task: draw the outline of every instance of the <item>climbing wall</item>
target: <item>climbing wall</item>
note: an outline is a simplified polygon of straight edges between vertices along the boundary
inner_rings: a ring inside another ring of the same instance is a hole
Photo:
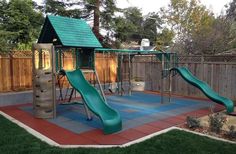
[[[33,50],[33,108],[35,117],[40,118],[53,118],[56,116],[55,97],[55,83],[54,70],[53,49],[52,45],[46,44],[47,45],[41,44],[35,44]]]
[[[52,73],[51,69],[47,69],[45,70],[36,70],[35,77],[35,83],[34,104],[35,104],[34,109],[35,116],[39,118],[53,118],[53,110],[54,106],[53,101],[53,92],[52,87],[53,89],[52,80]]]

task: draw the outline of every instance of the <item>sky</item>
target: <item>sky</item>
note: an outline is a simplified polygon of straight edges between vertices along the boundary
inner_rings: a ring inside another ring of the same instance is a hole
[[[145,15],[149,13],[150,12],[156,12],[158,11],[160,7],[167,6],[170,1],[171,0],[116,0],[117,2],[117,6],[121,8],[132,7],[134,6],[139,8],[143,10],[142,11],[143,15]],[[200,0],[202,4],[206,6],[209,9],[213,11],[215,15],[220,15],[221,11],[224,9],[224,5],[227,4],[233,0]],[[33,0],[40,3],[44,0]]]
[[[142,9],[142,11],[144,15],[148,13],[149,12],[157,12],[160,7],[167,6],[170,2],[170,0],[117,0],[117,5],[123,8],[131,6],[135,6]],[[214,12],[214,14],[219,15],[220,15],[221,11],[224,9],[224,5],[227,4],[233,0],[200,0],[202,4],[206,6],[206,7]]]

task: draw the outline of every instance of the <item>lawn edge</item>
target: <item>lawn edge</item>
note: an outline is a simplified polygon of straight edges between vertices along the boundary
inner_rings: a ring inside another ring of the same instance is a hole
[[[12,117],[1,111],[0,110],[0,115],[4,116],[7,119],[14,123],[20,127],[24,129],[29,133],[42,141],[52,146],[63,148],[112,148],[116,147],[123,148],[139,143],[147,140],[151,138],[168,132],[172,130],[179,130],[195,134],[197,135],[207,137],[216,140],[229,143],[236,144],[236,142],[231,141],[224,139],[223,139],[209,135],[200,133],[199,132],[195,132],[187,129],[181,128],[174,126],[157,132],[150,134],[146,136],[130,142],[120,145],[61,145],[42,134],[33,129],[19,121]]]
[[[14,118],[5,113],[1,111],[0,110],[0,115],[4,116],[4,117],[17,125],[25,130],[32,135],[44,142],[45,142],[50,145],[53,146],[59,147],[60,145],[54,141],[44,135],[40,133],[28,126]]]
[[[204,134],[190,130],[187,129],[174,126],[173,126],[175,130],[180,130],[191,133],[201,136],[207,137],[212,139],[225,142],[229,143],[236,144],[236,142],[221,138],[206,134]]]

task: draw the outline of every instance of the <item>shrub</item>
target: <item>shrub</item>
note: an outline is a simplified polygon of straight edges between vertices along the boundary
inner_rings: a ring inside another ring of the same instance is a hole
[[[236,133],[235,126],[231,125],[230,127],[229,125],[229,131],[227,132],[227,136],[231,139],[236,139]]]
[[[209,126],[211,131],[217,133],[219,133],[220,132],[222,127],[223,127],[223,125],[226,121],[226,119],[223,115],[222,113],[218,113],[210,115],[209,116]]]
[[[131,81],[138,82],[143,82],[144,80],[140,77],[135,77],[131,79],[133,80]]]
[[[187,116],[186,120],[187,124],[188,127],[192,129],[199,128],[200,127],[200,123],[199,119],[195,118],[197,117]]]

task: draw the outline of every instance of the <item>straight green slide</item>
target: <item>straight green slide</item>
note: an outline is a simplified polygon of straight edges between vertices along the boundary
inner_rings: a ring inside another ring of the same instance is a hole
[[[80,93],[82,98],[90,110],[101,119],[103,126],[104,135],[105,134],[110,134],[121,130],[122,128],[122,123],[121,118],[119,113],[106,104],[101,96],[96,89],[92,86],[90,84],[85,78],[81,70],[77,69],[78,70],[70,71],[65,71],[68,80],[72,86],[74,88]]]
[[[225,106],[228,114],[234,111],[234,105],[233,101],[227,98],[221,96],[210,88],[210,86],[206,83],[200,80],[196,77],[185,67],[178,67],[176,68],[172,68],[171,71],[176,71],[181,75],[183,79],[192,85],[200,89],[208,98],[217,103]]]

